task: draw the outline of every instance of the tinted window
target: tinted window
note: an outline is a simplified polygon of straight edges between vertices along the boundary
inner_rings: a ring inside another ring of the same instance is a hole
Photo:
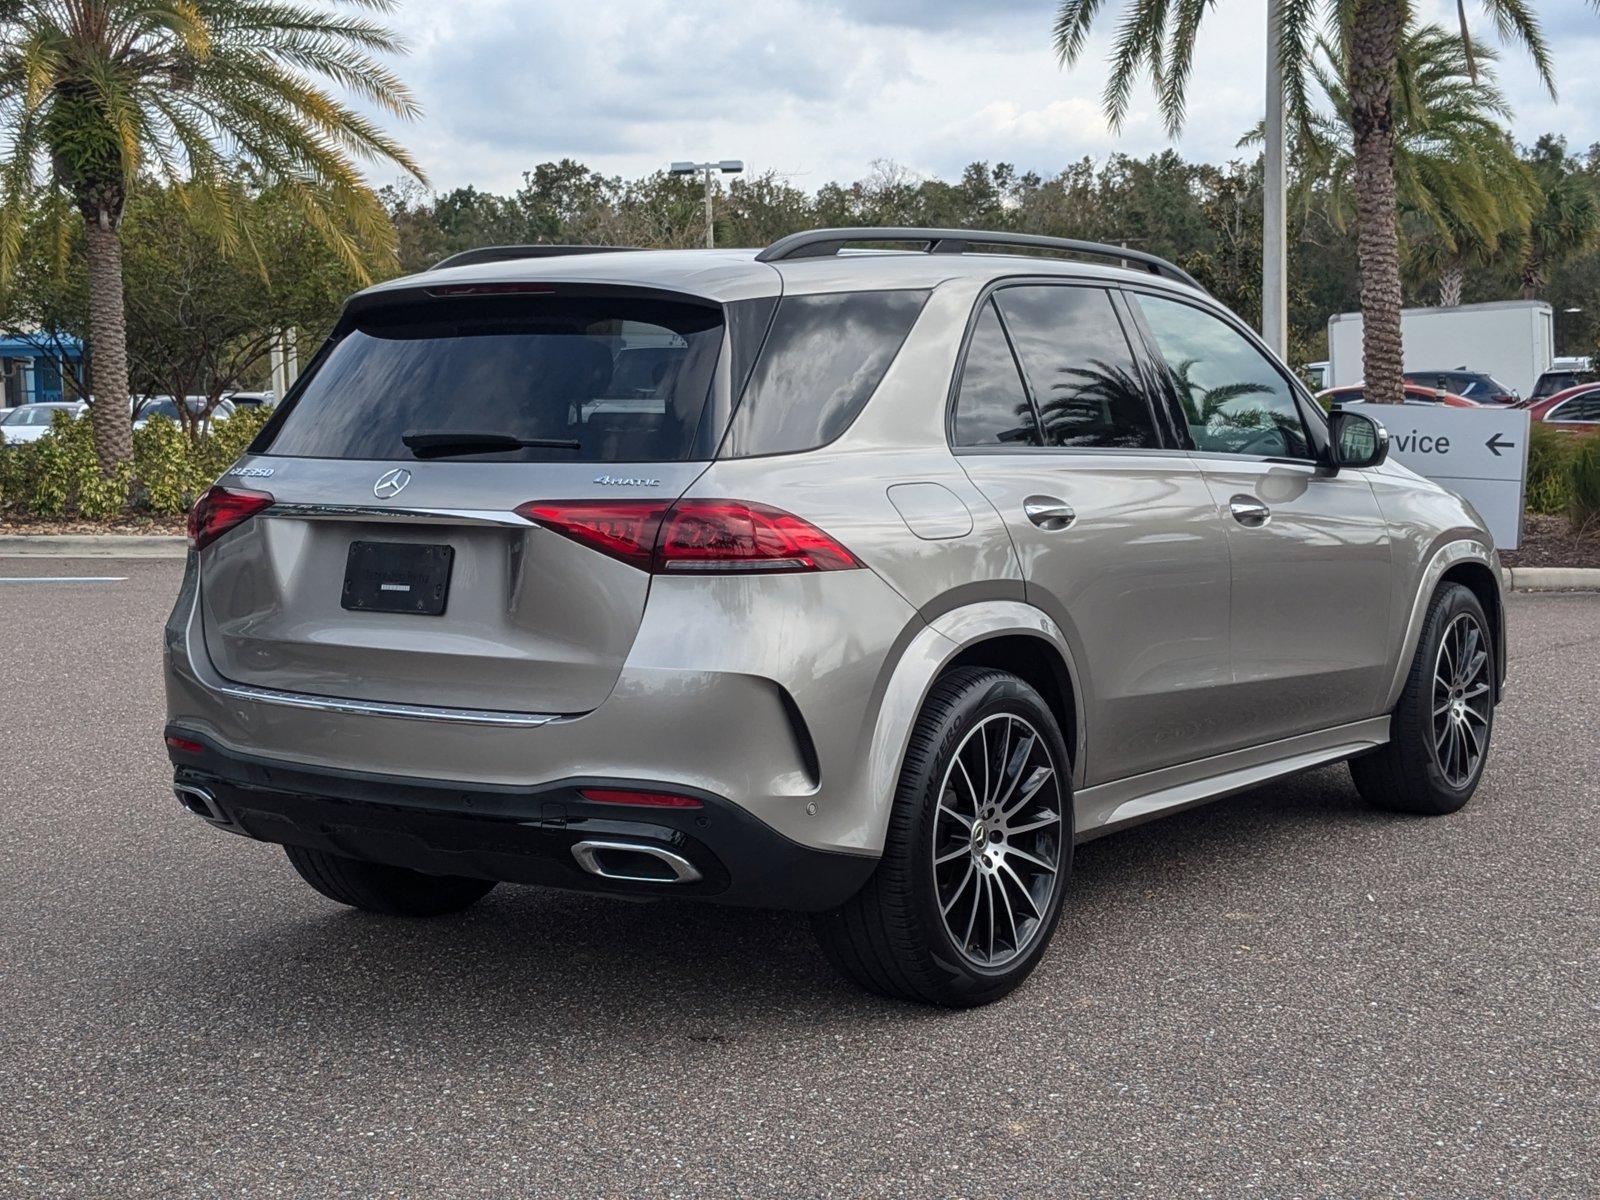
[[[852,423],[882,379],[919,314],[929,293],[920,290],[841,293],[785,297],[781,302],[730,428],[729,452],[737,457],[814,449],[835,439]]]
[[[1046,444],[1054,446],[1114,448],[1146,448],[1158,445],[1151,411],[1124,334],[1108,293],[1100,289],[1064,286],[1029,286],[1004,288],[995,295],[1040,412]]]
[[[1555,421],[1587,421],[1600,420],[1600,393],[1590,393],[1562,402],[1547,419]]]
[[[576,441],[579,449],[537,448],[472,456],[466,461],[677,461],[710,455],[697,437],[722,339],[720,308],[622,297],[549,297],[461,300],[372,312],[335,344],[276,427],[266,452],[282,455],[364,459],[410,458],[401,436],[410,431],[483,432]]]
[[[1302,458],[1312,457],[1303,421],[1289,385],[1267,357],[1235,329],[1216,316],[1188,304],[1142,294],[1137,298],[1171,379],[1195,448],[1201,451]]]
[[[991,300],[984,304],[967,351],[956,403],[954,441],[959,446],[1027,443],[1037,445],[1039,441],[1032,411],[1013,355]]]

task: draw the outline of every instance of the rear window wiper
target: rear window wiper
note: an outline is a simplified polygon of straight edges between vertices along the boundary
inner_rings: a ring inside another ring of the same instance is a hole
[[[524,438],[502,433],[475,431],[433,431],[415,430],[404,433],[401,440],[417,459],[427,459],[504,452],[527,448],[556,449],[577,451],[582,448],[578,440],[550,438]]]

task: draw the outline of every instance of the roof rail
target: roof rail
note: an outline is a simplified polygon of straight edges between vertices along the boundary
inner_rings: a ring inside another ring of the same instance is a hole
[[[447,257],[432,265],[428,271],[484,263],[524,259],[568,256],[599,253],[629,251],[637,248],[623,246],[564,245],[512,245],[481,247],[463,251]]]
[[[1101,243],[1024,233],[916,227],[845,227],[805,231],[782,237],[757,254],[757,261],[772,262],[836,255],[849,242],[902,242],[923,244],[929,254],[968,254],[974,245],[1053,250],[1066,254],[1109,259],[1137,265],[1158,276],[1181,282],[1204,291],[1193,277],[1169,261],[1147,252]]]

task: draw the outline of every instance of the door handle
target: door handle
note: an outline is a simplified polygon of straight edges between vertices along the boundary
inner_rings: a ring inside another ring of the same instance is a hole
[[[1267,505],[1248,495],[1234,495],[1229,502],[1229,510],[1234,519],[1243,526],[1251,528],[1264,527],[1271,519],[1271,510]]]
[[[1076,513],[1071,506],[1055,497],[1043,496],[1029,496],[1024,503],[1024,513],[1028,520],[1045,531],[1058,531],[1068,528],[1076,519]]]

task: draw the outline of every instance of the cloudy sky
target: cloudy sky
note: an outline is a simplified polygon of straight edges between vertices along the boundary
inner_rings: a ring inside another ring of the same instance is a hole
[[[1009,161],[1047,174],[1079,156],[1151,152],[1169,145],[1147,87],[1141,87],[1126,127],[1113,135],[1098,112],[1108,39],[1103,33],[1081,65],[1060,71],[1050,50],[1051,0],[436,0],[403,0],[394,20],[409,39],[413,53],[398,64],[427,113],[420,123],[400,131],[440,190],[466,184],[508,191],[535,162],[573,156],[607,173],[640,176],[675,158],[744,158],[754,171],[774,170],[804,189],[865,176],[874,160],[890,159],[921,174],[950,175],[971,160]],[[1188,157],[1222,161],[1234,156],[1238,136],[1261,117],[1265,0],[1222,0],[1206,20],[1191,92],[1190,121],[1177,146]],[[1515,133],[1526,142],[1546,130],[1562,131],[1577,148],[1600,140],[1600,18],[1585,0],[1538,0],[1556,56],[1559,103],[1544,95],[1524,54],[1509,52],[1500,73],[1516,109]],[[1421,0],[1422,9],[1454,22],[1454,5]],[[1111,30],[1124,2],[1106,0],[1104,29]]]

